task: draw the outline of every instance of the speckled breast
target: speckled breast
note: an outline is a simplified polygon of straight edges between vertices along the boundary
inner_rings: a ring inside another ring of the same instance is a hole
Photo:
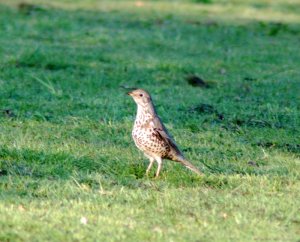
[[[169,145],[164,142],[157,134],[153,129],[154,128],[145,128],[141,125],[137,124],[135,124],[132,132],[132,136],[137,147],[144,152],[149,155],[153,154],[158,155],[163,158],[167,156],[170,150],[170,149]]]

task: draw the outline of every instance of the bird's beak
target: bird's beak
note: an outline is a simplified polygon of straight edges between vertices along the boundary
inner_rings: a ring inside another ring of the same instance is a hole
[[[129,89],[127,93],[127,95],[132,96],[134,96],[134,91],[138,88],[127,88]]]
[[[126,94],[130,96],[133,96],[135,94],[133,92],[138,88],[132,87],[127,87],[121,86],[122,88],[127,89],[127,93]]]

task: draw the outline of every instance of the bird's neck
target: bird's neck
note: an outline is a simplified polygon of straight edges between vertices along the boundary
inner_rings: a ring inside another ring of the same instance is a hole
[[[137,110],[136,121],[138,121],[142,123],[146,122],[150,119],[156,116],[156,112],[154,107],[151,103],[144,106],[140,105],[137,105]]]

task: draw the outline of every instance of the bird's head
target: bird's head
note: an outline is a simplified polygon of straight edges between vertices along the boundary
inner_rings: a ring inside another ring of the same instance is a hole
[[[131,96],[137,104],[144,107],[150,104],[148,103],[151,103],[151,98],[150,94],[146,91],[142,89],[135,89],[131,91],[127,93],[127,94]]]

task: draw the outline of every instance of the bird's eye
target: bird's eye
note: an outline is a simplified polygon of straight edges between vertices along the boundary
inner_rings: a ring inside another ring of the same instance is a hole
[[[143,94],[139,94],[140,97],[143,97]]]

